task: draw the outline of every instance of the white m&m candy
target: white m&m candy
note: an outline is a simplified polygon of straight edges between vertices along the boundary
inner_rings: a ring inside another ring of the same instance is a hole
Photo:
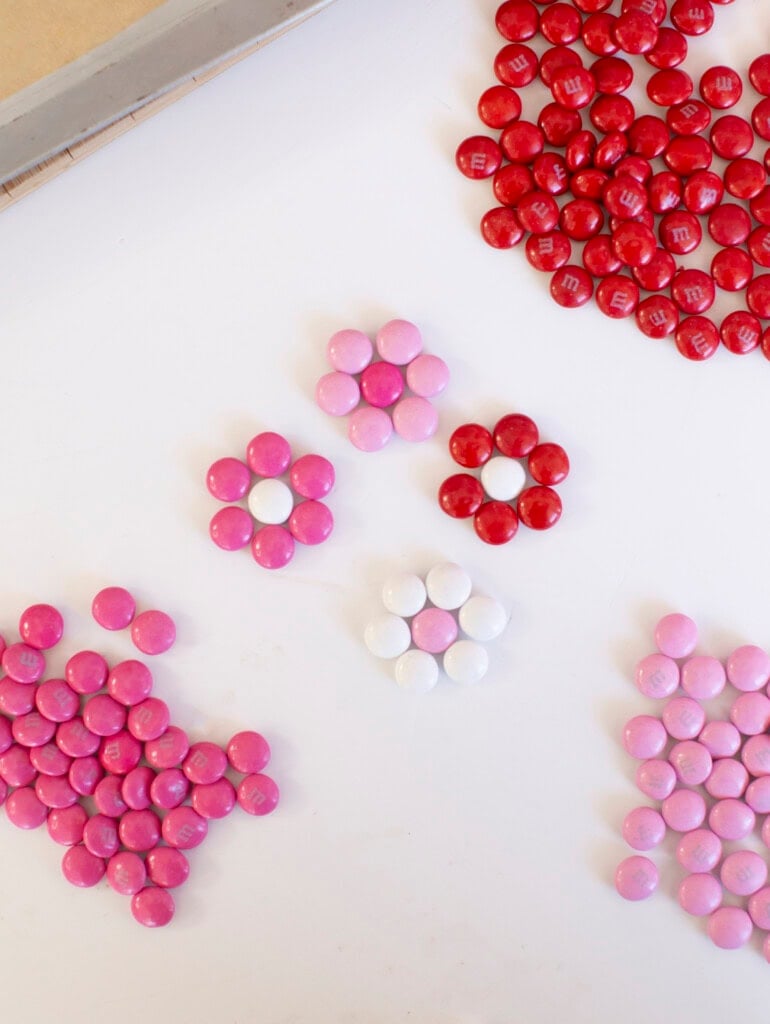
[[[406,617],[411,617],[417,614],[424,606],[426,599],[426,587],[420,577],[414,574],[404,572],[393,575],[387,579],[383,587],[382,595],[385,608],[394,615]]]
[[[468,640],[460,640],[451,645],[444,654],[443,663],[445,673],[451,680],[459,684],[468,685],[478,682],[487,672],[489,661],[486,649],[476,642]]]
[[[374,656],[386,659],[396,658],[404,653],[409,647],[411,639],[411,633],[409,627],[403,619],[393,614],[385,614],[370,622],[365,628],[364,639],[367,647]]]
[[[473,640],[481,642],[488,642],[501,634],[506,626],[507,616],[503,606],[494,599],[480,595],[473,595],[461,608],[459,614],[459,623],[462,630]]]
[[[472,587],[472,582],[469,576],[459,565],[452,563],[443,563],[433,567],[427,574],[426,583],[428,597],[436,607],[445,610],[453,610],[458,608],[468,600]]]
[[[436,685],[439,675],[439,669],[435,657],[424,651],[417,649],[411,649],[402,654],[395,663],[395,675],[397,683],[403,691],[416,695],[428,692]]]
[[[526,482],[526,472],[521,463],[514,459],[503,456],[495,456],[485,463],[481,471],[481,483],[490,499],[502,501],[510,501],[520,493]]]
[[[273,478],[266,478],[257,482],[251,490],[248,497],[248,504],[249,510],[254,518],[265,525],[277,525],[285,522],[290,516],[294,506],[294,499],[290,488],[284,483]]]

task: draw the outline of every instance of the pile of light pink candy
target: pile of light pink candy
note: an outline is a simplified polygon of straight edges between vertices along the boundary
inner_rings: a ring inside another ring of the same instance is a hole
[[[207,835],[209,821],[229,814],[237,803],[250,814],[263,815],[275,809],[279,794],[275,782],[261,772],[271,758],[268,744],[257,732],[239,732],[223,749],[211,742],[191,743],[183,730],[171,724],[168,706],[152,695],[153,677],[144,663],[130,659],[110,667],[102,656],[94,651],[80,651],[67,660],[63,678],[44,678],[47,663],[43,652],[57,645],[63,634],[63,618],[56,608],[41,603],[25,610],[19,622],[20,641],[8,645],[0,638],[3,676],[0,680],[0,804],[4,803],[8,819],[22,830],[46,826],[51,839],[67,848],[61,863],[65,878],[77,887],[95,886],[104,876],[115,891],[131,897],[131,912],[138,922],[151,928],[168,924],[176,908],[170,890],[184,884],[190,872],[185,852],[199,845]],[[94,599],[94,615],[109,628],[121,628],[127,613],[123,588],[109,588]],[[225,775],[229,772],[243,776],[234,785]],[[140,644],[153,641],[139,629]]]
[[[654,630],[658,652],[645,657],[636,668],[636,686],[645,696],[664,703],[659,715],[640,715],[631,719],[624,728],[623,745],[628,753],[641,762],[635,775],[639,789],[660,807],[637,807],[626,816],[622,829],[625,842],[642,853],[660,845],[669,829],[675,834],[675,858],[686,873],[679,886],[678,899],[683,909],[693,916],[706,918],[707,934],[719,948],[738,949],[750,939],[754,927],[770,934],[770,890],[765,852],[770,845],[770,815],[770,793],[770,700],[766,694],[770,675],[770,658],[764,650],[750,645],[733,650],[724,665],[716,658],[694,654],[698,637],[696,624],[684,614],[665,615]],[[619,894],[629,900],[645,899],[658,888],[658,869],[648,857],[637,855],[626,858],[617,869],[615,881]],[[721,697],[729,699],[727,716],[707,718],[703,703]],[[766,934],[762,948],[770,962],[770,936]]]
[[[409,321],[394,318],[377,331],[375,343],[378,360],[373,362],[375,348],[367,335],[358,330],[342,330],[333,335],[327,346],[327,357],[333,371],[320,378],[316,388],[316,400],[321,409],[333,416],[349,416],[348,436],[354,446],[365,452],[379,451],[388,443],[394,431],[406,441],[422,442],[435,434],[438,424],[437,413],[430,400],[445,389],[449,381],[449,371],[445,362],[438,357],[423,353],[423,341],[419,329]],[[404,395],[406,385],[412,394]]]

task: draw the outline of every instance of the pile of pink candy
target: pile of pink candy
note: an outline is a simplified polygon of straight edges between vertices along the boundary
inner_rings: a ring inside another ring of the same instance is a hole
[[[654,632],[657,652],[644,658],[636,668],[636,686],[648,698],[665,702],[659,715],[637,715],[626,724],[622,741],[627,753],[641,762],[636,773],[637,786],[646,796],[659,803],[659,808],[646,806],[633,809],[623,821],[623,837],[634,850],[646,852],[662,844],[668,829],[675,833],[675,857],[686,873],[678,889],[679,904],[691,915],[706,918],[709,938],[720,948],[735,949],[745,945],[755,927],[767,933],[762,950],[770,962],[770,891],[766,856],[759,851],[770,847],[770,816],[760,824],[757,816],[770,814],[770,700],[766,694],[770,677],[770,656],[757,646],[742,646],[730,653],[725,665],[714,657],[693,654],[698,636],[696,624],[684,614],[670,614],[661,619]],[[647,898],[658,886],[658,869],[648,857],[637,855],[626,858],[617,869],[615,881],[619,894],[630,901]],[[730,698],[726,716],[707,718],[703,703],[721,696]],[[725,692],[728,682],[736,693]],[[760,825],[758,838],[751,834]]]
[[[66,848],[61,867],[67,880],[79,887],[92,887],[104,877],[116,892],[131,897],[131,912],[138,922],[151,928],[168,924],[176,909],[170,890],[183,884],[190,873],[185,851],[198,846],[207,835],[209,820],[227,816],[237,803],[251,815],[265,815],[278,803],[278,787],[262,770],[271,758],[268,743],[256,732],[240,732],[223,749],[211,742],[190,743],[185,732],[172,724],[165,702],[151,695],[154,680],[147,666],[131,659],[110,667],[100,653],[80,650],[66,661],[63,678],[43,679],[47,668],[44,652],[57,645],[63,634],[63,618],[56,608],[42,603],[25,610],[19,622],[21,641],[8,645],[0,638],[3,676],[0,680],[0,804],[4,803],[8,819],[20,829],[33,829],[45,824],[52,839]],[[229,771],[243,777],[234,785],[225,775]],[[94,609],[104,618],[105,602]]]

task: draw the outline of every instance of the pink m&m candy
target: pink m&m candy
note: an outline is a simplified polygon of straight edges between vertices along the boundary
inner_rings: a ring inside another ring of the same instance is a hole
[[[409,442],[420,442],[428,439],[434,435],[438,427],[438,413],[428,399],[414,395],[400,399],[395,406],[392,412],[392,420],[395,431],[401,438]]]
[[[752,924],[750,917],[745,911],[737,907],[729,906],[719,908],[710,915],[708,921],[708,934],[714,944],[723,949],[736,949],[746,944],[751,936]]]
[[[671,696],[678,689],[680,678],[679,667],[673,659],[661,654],[653,654],[646,657],[637,665],[635,677],[636,686],[645,696],[658,699]]]
[[[173,620],[166,613],[156,610],[149,610],[142,613],[135,618],[131,627],[131,638],[136,647],[145,654],[152,655],[160,654],[168,650],[174,644],[176,637],[176,628]]]
[[[126,708],[107,694],[99,694],[92,697],[85,705],[83,712],[83,722],[89,730],[98,736],[102,737],[115,735],[122,730],[126,722]]]
[[[680,832],[688,832],[698,828],[704,821],[706,814],[706,805],[702,796],[693,790],[677,789],[662,802],[661,813],[667,825],[675,831]]]
[[[336,370],[348,374],[354,374],[361,373],[371,361],[373,354],[373,346],[368,336],[359,330],[347,329],[336,332],[330,339],[327,345],[327,357],[331,366]]]
[[[770,931],[770,888],[762,888],[753,894],[748,902],[748,912],[754,924],[763,930]]]
[[[317,383],[315,395],[318,406],[326,413],[333,416],[344,416],[353,411],[359,403],[361,395],[358,382],[347,373],[335,372],[324,375]]]
[[[682,881],[679,888],[678,897],[679,903],[686,912],[694,916],[705,916],[710,914],[721,905],[723,896],[722,888],[718,881],[713,875],[704,873],[690,875]]]
[[[639,765],[636,774],[636,783],[641,792],[647,796],[661,801],[672,793],[676,784],[676,774],[672,766],[666,761],[659,759],[650,759]]]
[[[59,723],[70,720],[76,715],[80,705],[80,697],[65,680],[57,679],[50,679],[36,686],[34,697],[38,711],[52,722]]]
[[[675,770],[680,781],[691,786],[699,785],[707,780],[712,770],[712,758],[706,747],[694,740],[689,740],[676,743],[669,753],[669,759]]]
[[[741,760],[751,775],[757,777],[770,775],[770,736],[764,735],[753,736],[746,740],[741,751]]]
[[[307,500],[298,503],[293,509],[288,521],[289,531],[298,542],[308,545],[316,545],[326,540],[332,532],[334,521],[331,511],[324,503],[314,500]]]
[[[188,860],[180,850],[170,847],[159,846],[147,853],[146,866],[151,880],[154,884],[163,888],[174,888],[183,884],[188,878],[190,869]]]
[[[116,775],[108,774],[98,782],[94,790],[94,802],[100,814],[113,818],[119,818],[128,808],[122,796],[122,779]]]
[[[770,700],[764,693],[756,692],[744,692],[734,701],[730,710],[730,720],[743,735],[754,736],[766,732],[770,724]]]
[[[712,831],[723,840],[736,840],[744,838],[753,830],[755,823],[755,813],[741,800],[730,798],[718,801],[714,804],[709,813],[709,825]]]
[[[682,687],[689,696],[697,700],[707,700],[716,697],[724,688],[726,681],[726,674],[721,662],[715,658],[706,656],[696,656],[688,659],[682,667],[681,674]]]
[[[88,851],[97,857],[108,858],[113,856],[119,848],[120,844],[117,820],[113,817],[99,813],[91,817],[87,822],[83,831],[83,843]]]
[[[0,713],[11,716],[23,715],[31,711],[35,703],[36,695],[36,688],[28,684],[19,683],[6,676],[0,680]]]
[[[727,676],[732,685],[737,689],[748,692],[758,690],[765,686],[770,679],[770,656],[758,646],[747,645],[738,648],[729,655],[727,662]]]
[[[101,590],[94,598],[92,604],[92,614],[97,623],[107,630],[116,631],[127,627],[133,620],[136,608],[134,599],[128,591],[121,587],[109,587]]]
[[[154,740],[146,742],[144,748],[145,758],[152,767],[158,770],[176,767],[182,763],[189,749],[189,741],[185,732],[172,724],[163,735]]]
[[[388,414],[384,410],[366,406],[358,409],[352,414],[348,422],[348,435],[352,444],[361,451],[372,452],[381,450],[390,439],[393,429],[392,422]]]
[[[361,393],[364,399],[371,406],[384,409],[394,404],[402,395],[404,388],[404,378],[399,368],[385,361],[372,364],[365,369],[361,376],[360,383]]]
[[[145,885],[147,874],[144,862],[136,853],[129,851],[122,851],[111,856],[107,864],[106,874],[109,885],[117,892],[122,895],[133,895],[139,892]]]
[[[706,747],[714,758],[731,757],[737,753],[741,746],[741,736],[737,729],[732,723],[723,721],[713,721],[705,724],[698,737],[699,741]]]
[[[131,912],[137,922],[147,927],[162,927],[168,924],[173,917],[175,908],[173,899],[170,893],[165,889],[157,887],[147,887],[136,893],[131,899]]]
[[[68,661],[65,667],[65,679],[73,691],[78,694],[94,694],[104,687],[108,676],[108,665],[104,658],[98,653],[91,651],[81,651],[72,656]]]
[[[45,604],[37,604],[28,608],[22,613],[19,623],[19,631],[22,641],[31,647],[40,650],[46,650],[52,648],[60,641],[63,634],[63,619],[59,611],[51,605]]]
[[[770,813],[770,776],[764,776],[751,782],[746,790],[745,799],[747,803],[756,814],[765,814]]]
[[[688,872],[697,873],[709,872],[716,867],[722,857],[722,842],[711,830],[698,828],[683,834],[677,846],[676,853],[677,860]]]
[[[8,797],[5,804],[6,813],[10,821],[18,828],[29,830],[39,827],[45,822],[48,814],[48,808],[38,797],[32,788],[24,786],[15,790]]]
[[[144,663],[134,660],[127,660],[116,665],[111,671],[107,680],[107,689],[110,695],[118,702],[128,707],[138,704],[147,698],[152,691],[153,681],[150,671]]]
[[[81,758],[96,753],[100,744],[100,737],[90,731],[85,725],[82,718],[78,716],[59,724],[56,731],[55,743],[67,755],[74,758]]]
[[[105,874],[106,867],[103,859],[92,854],[82,845],[77,845],[69,848],[64,855],[62,862],[62,870],[65,877],[71,884],[80,887],[91,887],[97,884]]]
[[[45,659],[39,650],[24,643],[15,643],[5,648],[0,660],[2,668],[9,677],[17,683],[30,684],[37,682],[42,676],[45,670]]]
[[[376,336],[376,349],[383,360],[396,365],[406,365],[416,358],[422,350],[423,344],[419,329],[411,322],[399,319],[394,319],[382,326]]]
[[[622,739],[625,750],[634,758],[644,760],[657,757],[665,747],[667,738],[666,731],[662,723],[656,718],[646,715],[640,715],[631,719],[625,726]]]
[[[251,484],[251,473],[248,467],[238,459],[230,457],[225,457],[214,462],[209,468],[206,481],[208,489],[212,496],[224,502],[237,502],[245,496]]]
[[[237,788],[237,799],[239,804],[247,813],[260,816],[272,812],[277,805],[279,797],[279,791],[277,786],[271,778],[263,774],[252,774],[241,780]]]
[[[657,889],[659,877],[657,868],[653,862],[646,857],[638,856],[632,856],[620,862],[615,875],[615,888],[624,899],[635,901],[646,899]]]
[[[335,481],[335,473],[332,463],[320,455],[308,454],[301,457],[295,461],[291,468],[290,475],[290,482],[295,491],[304,498],[316,500],[323,498],[331,492]]]
[[[192,792],[192,806],[202,817],[210,819],[218,819],[226,816],[233,810],[236,800],[236,791],[227,778],[221,778],[213,783],[194,786]]]
[[[291,449],[287,440],[282,436],[273,432],[263,432],[252,438],[247,447],[247,462],[252,472],[261,477],[278,477],[287,471],[291,461]]]
[[[152,803],[163,809],[169,810],[182,804],[187,795],[190,785],[189,781],[183,771],[178,768],[167,768],[156,775],[150,789]]]
[[[209,525],[209,534],[214,543],[222,549],[230,551],[239,550],[246,546],[252,539],[254,531],[254,521],[247,511],[237,506],[228,506],[217,511],[212,518]]]
[[[141,741],[154,740],[161,736],[167,729],[170,723],[170,713],[167,705],[161,699],[150,697],[131,708],[128,714],[127,727],[132,736]]]
[[[456,619],[447,611],[437,608],[425,608],[414,617],[411,624],[412,640],[419,649],[435,654],[441,653],[448,649],[457,638],[458,628]]]
[[[48,832],[51,838],[60,845],[69,846],[76,845],[82,841],[84,827],[88,819],[87,813],[82,806],[76,804],[70,807],[53,809],[48,813],[47,824]]]
[[[655,629],[655,642],[660,652],[672,658],[684,658],[689,656],[693,651],[696,645],[698,636],[697,627],[693,620],[682,614],[675,613],[665,616],[659,621]]]
[[[444,361],[435,355],[421,354],[409,363],[406,372],[407,385],[414,395],[426,398],[434,397],[444,391],[450,379],[449,369]]]
[[[147,766],[138,766],[130,771],[124,776],[121,787],[121,796],[127,807],[133,810],[143,810],[149,807],[153,801],[151,797],[151,787],[156,777],[155,771]]]
[[[756,892],[764,886],[767,880],[768,871],[766,861],[755,852],[748,850],[740,850],[728,854],[721,865],[720,874],[722,883],[727,890],[735,895],[748,896]]]
[[[665,836],[666,826],[662,817],[655,809],[648,807],[638,807],[628,813],[623,821],[622,830],[623,838],[634,850],[646,851],[658,846]]]
[[[207,742],[199,742],[191,746],[182,766],[185,776],[194,784],[209,784],[215,782],[223,776],[228,766],[228,761],[224,750],[213,743]]]
[[[115,775],[124,775],[137,766],[142,755],[142,743],[127,731],[124,730],[111,737],[105,737],[102,741],[99,751],[99,759],[106,771]]]
[[[662,719],[666,730],[671,737],[678,740],[694,739],[701,731],[705,722],[705,712],[698,702],[688,697],[675,697],[668,701],[662,712]]]
[[[62,776],[52,776],[39,774],[35,782],[35,792],[39,800],[48,808],[62,808],[69,807],[77,803],[78,794],[70,785],[67,778]]]
[[[74,759],[69,770],[68,777],[70,784],[77,793],[83,796],[89,796],[94,794],[97,785],[104,776],[104,770],[96,757],[91,756]]]
[[[269,762],[271,753],[269,745],[262,735],[253,731],[243,731],[234,735],[229,742],[226,749],[227,756],[232,768],[243,774],[255,774],[261,772]]]
[[[160,840],[160,818],[151,810],[146,809],[142,810],[127,810],[120,819],[118,827],[118,832],[121,843],[129,850],[136,852],[145,852],[154,848]]]
[[[206,837],[208,829],[207,820],[197,813],[191,806],[180,806],[169,811],[163,820],[162,827],[163,840],[171,847],[184,850],[191,849],[199,845]]]
[[[11,724],[7,718],[3,716],[0,716],[0,754],[4,753],[13,743]]]
[[[31,762],[29,751],[15,743],[0,755],[0,776],[8,786],[23,787],[34,781],[37,773]]]
[[[66,755],[53,743],[49,743],[30,749],[30,760],[33,766],[40,774],[56,776],[62,776],[67,774],[72,763],[72,759]]]
[[[749,778],[747,770],[742,763],[731,758],[720,758],[715,761],[711,772],[705,783],[705,787],[710,796],[718,799],[737,798],[742,795],[748,784]]]
[[[264,568],[273,569],[283,568],[290,562],[293,556],[295,547],[294,540],[290,532],[281,525],[267,525],[258,530],[254,535],[251,546],[252,554],[255,561]]]

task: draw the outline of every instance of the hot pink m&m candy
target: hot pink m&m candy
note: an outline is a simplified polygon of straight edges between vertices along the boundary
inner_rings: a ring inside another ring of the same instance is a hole
[[[97,785],[104,776],[104,770],[96,757],[91,756],[74,759],[69,770],[68,777],[70,784],[77,793],[84,796],[89,796],[94,794]]]
[[[322,502],[314,500],[306,500],[295,505],[288,520],[289,533],[299,542],[308,545],[320,544],[328,538],[333,529],[334,521],[330,509]]]
[[[197,813],[191,806],[180,806],[169,811],[163,820],[162,827],[163,840],[171,847],[184,850],[191,849],[199,845],[206,837],[208,829],[207,820]]]
[[[128,808],[122,797],[122,779],[116,775],[108,774],[97,783],[94,792],[94,801],[99,813],[111,818],[119,818]]]
[[[0,715],[0,754],[2,754],[12,746],[13,742],[11,723],[6,717]]]
[[[236,792],[231,783],[224,777],[212,783],[193,786],[191,799],[193,808],[204,818],[215,819],[225,817],[233,810],[236,800]]]
[[[370,365],[362,373],[360,383],[361,393],[365,401],[375,408],[386,408],[394,404],[402,395],[404,388],[404,378],[399,368],[387,362],[378,362]]]
[[[709,872],[716,867],[722,857],[722,842],[711,830],[698,828],[684,834],[679,841],[676,851],[676,857],[678,861],[688,872],[697,873]]]
[[[57,679],[50,679],[36,686],[34,697],[38,711],[52,722],[59,723],[70,720],[76,715],[80,705],[80,697],[65,680]]]
[[[394,319],[382,326],[376,336],[376,349],[383,360],[396,365],[406,365],[416,358],[421,353],[423,345],[421,334],[417,326],[407,320]]]
[[[35,782],[35,792],[38,798],[47,808],[63,808],[72,806],[77,803],[78,794],[70,785],[67,778],[63,776],[51,776],[39,774]]]
[[[715,761],[711,772],[705,783],[705,788],[710,795],[718,799],[737,798],[742,795],[748,784],[749,778],[747,770],[742,763],[731,758],[720,758]]]
[[[188,860],[180,850],[170,847],[159,846],[147,853],[146,866],[150,879],[154,884],[163,888],[174,888],[183,884],[188,878],[190,869]]]
[[[223,776],[228,766],[227,753],[214,743],[206,742],[200,742],[192,745],[182,765],[182,769],[187,778],[194,784],[209,784],[215,782]]]
[[[139,892],[145,885],[147,874],[144,862],[136,853],[129,851],[122,851],[111,856],[107,864],[106,874],[108,883],[117,892],[122,895],[133,895]]]
[[[767,880],[768,871],[766,862],[761,856],[751,850],[740,850],[728,854],[721,865],[720,876],[722,883],[727,890],[735,895],[746,896],[753,894],[763,887]]]
[[[177,768],[167,768],[156,775],[150,789],[152,803],[163,809],[169,810],[182,804],[187,795],[190,785],[189,781],[181,769]]]
[[[60,845],[69,846],[76,845],[82,841],[84,827],[88,819],[87,813],[83,807],[77,804],[69,807],[52,809],[49,813],[47,820],[47,827],[50,837]]]
[[[698,737],[699,742],[703,744],[715,758],[731,757],[737,753],[740,748],[742,740],[740,734],[737,729],[732,723],[723,721],[712,721],[705,724]]]
[[[761,648],[751,645],[747,645],[738,648],[729,655],[727,662],[727,677],[735,688],[744,691],[753,691],[758,690],[765,686],[770,678],[770,656]]]
[[[710,914],[721,905],[723,896],[722,888],[718,881],[713,875],[704,873],[690,875],[682,881],[679,888],[678,897],[679,903],[686,912],[694,916],[705,916]]]
[[[8,797],[5,804],[6,813],[10,821],[19,828],[28,830],[40,827],[46,820],[49,809],[38,797],[35,791],[31,787],[24,786],[15,790]]]
[[[706,747],[694,740],[687,740],[675,744],[669,755],[669,759],[675,770],[680,781],[687,785],[693,786],[700,785],[708,779],[712,770],[712,758]]]
[[[232,768],[243,774],[255,774],[261,772],[269,762],[271,753],[269,745],[261,734],[251,731],[243,731],[234,735],[229,742],[226,749],[227,757]]]
[[[432,398],[443,392],[448,384],[450,377],[449,370],[445,362],[435,355],[421,354],[408,364],[406,372],[407,384],[413,394],[425,398]]]
[[[109,587],[101,590],[94,598],[92,604],[92,614],[97,623],[107,630],[116,631],[127,627],[133,620],[136,608],[134,599],[128,591],[121,587]]]
[[[156,777],[155,771],[147,766],[138,766],[130,771],[124,776],[121,787],[121,795],[128,808],[135,810],[143,810],[149,807],[153,801],[151,797],[151,787]]]
[[[648,807],[638,807],[628,813],[623,821],[622,830],[623,838],[634,850],[646,851],[658,846],[665,836],[666,826],[662,817],[655,809]]]
[[[661,653],[673,658],[684,658],[692,654],[698,639],[697,627],[693,620],[683,614],[675,613],[663,617],[658,623],[655,629],[655,641]]]
[[[87,850],[96,857],[108,858],[113,856],[119,848],[120,844],[118,833],[118,826],[116,818],[99,813],[88,819],[83,831],[83,842]]]
[[[643,659],[637,666],[635,677],[636,686],[644,695],[653,698],[663,698],[671,696],[678,688],[680,679],[679,668],[674,660],[662,654],[652,654]]]
[[[237,502],[246,495],[251,483],[251,473],[248,467],[238,459],[230,457],[226,457],[218,460],[212,464],[207,473],[207,487],[212,496],[222,501],[229,502]]]
[[[335,472],[332,463],[321,455],[309,454],[298,458],[291,467],[290,476],[291,485],[298,494],[306,498],[316,500],[323,498],[331,492],[335,481]]]
[[[129,707],[138,704],[147,698],[152,691],[153,681],[150,671],[144,663],[134,660],[126,660],[114,666],[107,680],[107,690],[114,699],[125,706]]]
[[[251,548],[254,560],[263,567],[269,569],[277,569],[282,568],[290,562],[293,556],[295,547],[294,540],[290,532],[281,525],[267,525],[258,530],[253,537]]]
[[[344,416],[353,411],[359,403],[361,395],[358,382],[347,373],[335,372],[322,376],[317,383],[315,394],[316,402],[323,411],[332,416]]]
[[[659,877],[657,868],[653,862],[646,857],[638,856],[632,856],[622,861],[616,870],[615,879],[615,887],[619,894],[626,900],[637,901],[648,898],[657,889]]]
[[[667,738],[666,731],[662,723],[657,719],[647,715],[640,715],[631,719],[625,726],[622,739],[625,750],[634,758],[644,760],[657,757],[665,746]]]
[[[282,436],[273,432],[264,432],[255,436],[249,443],[247,449],[247,462],[252,472],[262,477],[276,477],[282,475],[289,467],[291,460],[291,449],[287,440]]]
[[[639,789],[648,797],[659,800],[663,800],[673,792],[676,784],[676,774],[672,766],[666,761],[658,759],[650,759],[641,764],[638,768],[636,774],[636,782]]]
[[[28,684],[37,682],[42,676],[45,670],[45,659],[39,650],[24,643],[16,643],[7,647],[3,652],[1,662],[2,668],[9,677],[17,683]]]
[[[106,771],[116,775],[124,775],[137,766],[142,755],[142,743],[127,731],[124,730],[111,737],[103,738],[99,751],[99,759]]]
[[[46,650],[52,648],[60,641],[63,634],[63,619],[60,612],[52,606],[47,604],[37,604],[28,608],[22,613],[19,623],[19,631],[22,641],[31,647],[40,650]]]
[[[145,852],[154,848],[160,840],[160,818],[151,810],[145,809],[143,810],[130,810],[125,812],[119,821],[118,832],[121,843],[129,850],[136,852]]]
[[[743,910],[737,907],[730,906],[718,908],[710,915],[708,921],[708,934],[714,944],[723,949],[737,949],[744,945],[749,940],[752,930],[752,923],[748,914]]]
[[[680,832],[688,832],[700,827],[706,816],[706,805],[702,796],[693,790],[677,789],[662,802],[661,813],[667,825],[675,831]]]
[[[392,413],[393,426],[397,434],[406,441],[413,442],[420,442],[428,439],[434,435],[438,427],[438,415],[435,409],[428,399],[414,395],[401,399],[395,406]]]
[[[443,652],[449,648],[457,638],[458,630],[457,621],[448,611],[437,608],[425,608],[414,617],[411,624],[412,640],[419,649],[435,654]]]
[[[362,407],[353,413],[348,422],[348,435],[352,444],[361,451],[370,452],[381,450],[388,442],[392,434],[393,428],[391,419],[384,410],[370,407]]]
[[[37,773],[31,762],[29,751],[15,743],[0,755],[0,776],[8,786],[23,787],[28,785],[35,780]]]
[[[157,739],[166,731],[170,723],[170,713],[167,705],[161,699],[150,697],[140,703],[132,707],[128,713],[127,722],[128,731],[138,740],[144,741]]]
[[[146,742],[144,748],[145,758],[152,767],[158,770],[176,767],[182,763],[189,749],[189,741],[185,732],[172,724],[163,735],[154,740]]]
[[[67,755],[74,758],[86,757],[97,752],[100,744],[100,737],[90,731],[79,716],[59,724],[56,733],[55,741],[57,746]]]
[[[349,374],[356,374],[361,372],[370,364],[373,354],[373,346],[368,336],[359,330],[351,329],[346,329],[337,332],[331,337],[327,345],[327,357],[331,366],[338,371]]]
[[[688,659],[682,667],[681,676],[682,687],[689,696],[697,700],[707,700],[716,697],[724,688],[726,681],[726,674],[723,666],[716,658],[704,656],[696,656]]]
[[[6,676],[0,680],[0,713],[9,716],[23,715],[31,711],[35,703],[36,693],[36,688],[28,684],[19,683]]]
[[[753,830],[755,823],[755,814],[747,804],[737,799],[728,798],[719,801],[714,804],[709,813],[709,825],[712,831],[719,837],[726,840],[736,840],[744,838]]]
[[[74,692],[81,695],[95,693],[104,687],[107,680],[109,670],[106,660],[99,654],[92,651],[81,651],[72,656],[68,661],[65,667],[65,677],[68,684]]]
[[[91,887],[97,884],[105,874],[106,867],[103,859],[92,854],[82,845],[77,845],[69,848],[62,859],[62,870],[65,877],[71,884],[80,887]]]
[[[770,725],[770,700],[764,693],[756,692],[744,692],[734,701],[730,711],[730,720],[743,735],[753,736],[765,733]]]
[[[12,732],[14,740],[23,746],[30,748],[46,745],[52,738],[56,730],[56,724],[45,718],[37,711],[31,711],[16,718],[12,726]]]
[[[30,748],[29,752],[32,765],[40,774],[56,776],[62,776],[67,774],[72,763],[72,759],[63,753],[55,744],[50,742],[38,747]]]
[[[147,887],[136,893],[131,899],[131,911],[137,922],[147,927],[162,927],[168,924],[173,917],[175,908],[173,899],[170,893],[165,889],[157,887]]]
[[[701,731],[705,722],[705,712],[699,703],[688,697],[675,697],[668,702],[663,710],[662,717],[665,729],[672,738],[679,740],[694,739]]]
[[[126,708],[107,694],[99,694],[92,697],[85,705],[83,712],[83,722],[89,730],[98,736],[102,737],[115,735],[126,725]]]
[[[252,540],[254,531],[254,521],[247,511],[237,506],[228,506],[217,511],[209,522],[209,534],[214,543],[223,550],[233,551],[242,549]]]
[[[174,644],[176,637],[176,628],[173,620],[166,613],[155,610],[149,610],[142,613],[135,618],[131,628],[132,641],[139,650],[146,654],[155,655],[165,652]]]
[[[239,804],[247,813],[260,816],[272,812],[277,805],[279,797],[279,791],[277,786],[271,778],[263,774],[252,774],[241,780],[237,788],[237,799]]]

